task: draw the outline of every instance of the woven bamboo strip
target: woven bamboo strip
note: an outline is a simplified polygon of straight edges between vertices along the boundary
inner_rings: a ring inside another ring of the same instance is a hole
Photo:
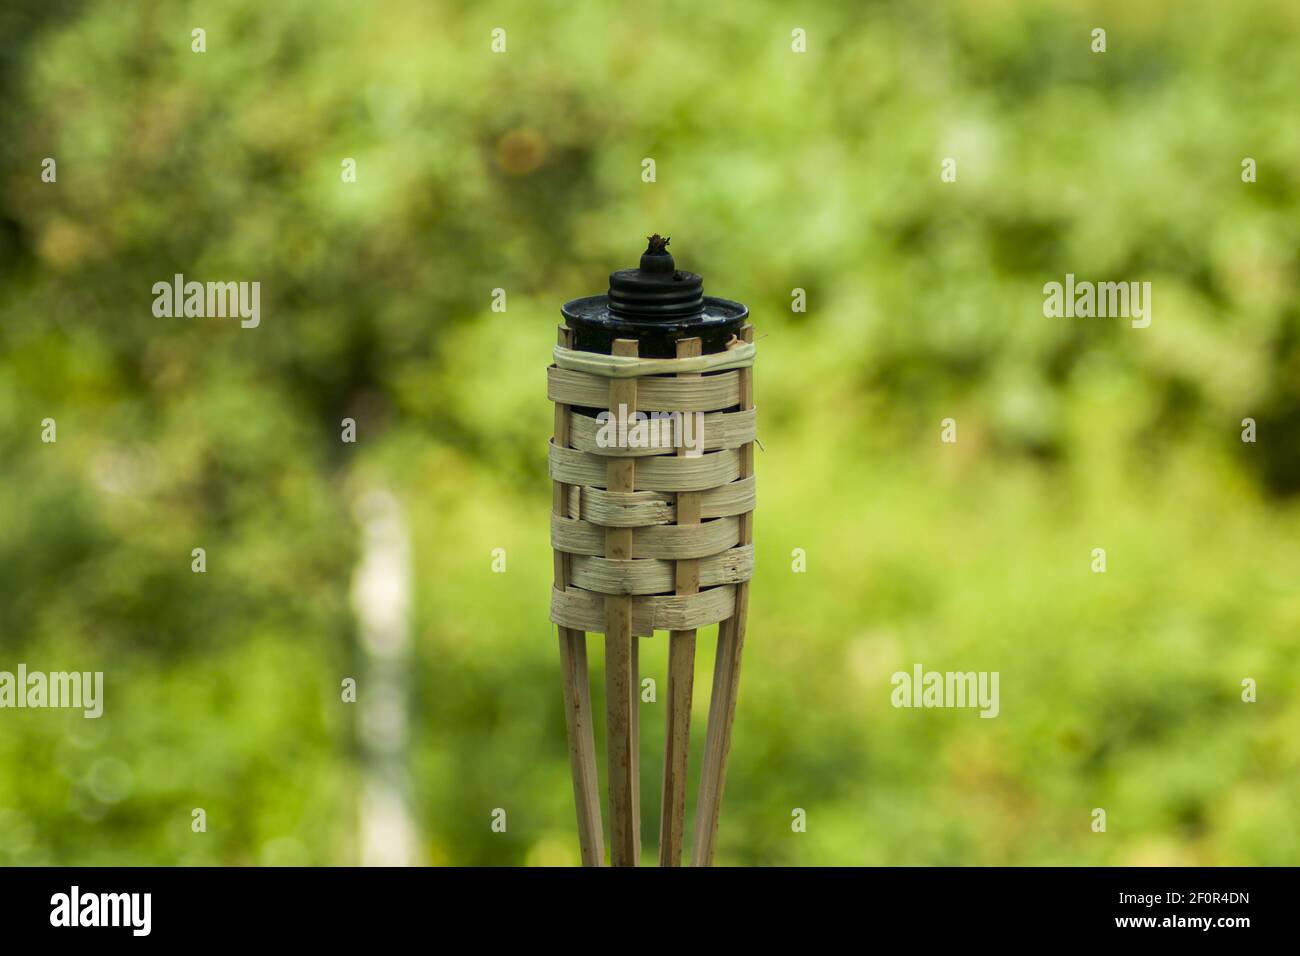
[[[692,851],[691,866],[711,866],[714,859],[717,832],[738,693],[741,658],[745,636],[749,583],[743,582],[735,586],[735,612],[719,628],[715,668]],[[740,406],[746,409],[754,407],[752,369],[740,370]],[[751,443],[741,448],[741,470],[744,477],[753,476],[753,447]],[[739,516],[741,543],[752,544],[752,512]],[[754,333],[752,325],[746,323],[740,336],[745,343],[753,343]]]
[[[570,582],[573,586],[604,594],[623,594],[640,595],[669,593],[675,589],[675,561],[659,559],[637,559],[625,561],[614,561],[601,557],[578,554],[570,554]],[[737,583],[750,579],[753,569],[753,545],[733,548],[699,559],[699,586],[704,587]]]
[[[739,543],[739,516],[731,516],[693,526],[663,525],[638,529],[633,544],[632,558],[655,558],[671,560],[704,557],[722,552]],[[607,552],[602,541],[607,530],[579,519],[568,519],[553,515],[551,538],[553,547],[571,554],[603,555]]]
[[[652,492],[616,493],[592,486],[569,486],[570,500],[570,513],[603,527],[641,527],[674,522],[675,508],[672,494]]]
[[[585,372],[608,378],[642,377],[652,375],[682,375],[748,367],[754,363],[755,348],[752,343],[740,343],[722,352],[706,354],[682,355],[672,359],[646,358],[572,350],[558,345],[553,351],[556,366],[563,369]]]
[[[558,630],[567,733],[576,806],[581,858],[584,866],[602,866],[604,861],[600,800],[596,767],[585,631],[560,626]],[[567,406],[557,405],[555,409],[555,444],[562,446],[568,443],[571,416]],[[554,554],[555,587],[562,589],[568,585],[571,572],[568,554],[557,549]],[[553,513],[562,517],[567,516],[571,490],[559,481],[553,484]],[[557,336],[561,345],[568,345],[570,330],[562,325]]]
[[[632,608],[632,628],[636,635],[650,637],[657,630],[681,630],[704,627],[727,619],[734,613],[736,588],[742,585],[724,585],[689,595],[663,595],[629,598]],[[571,587],[564,591],[552,590],[551,619],[565,627],[599,631],[605,624],[604,602],[608,600],[606,596]]]
[[[569,487],[570,503],[569,514],[604,527],[638,527],[676,523],[676,496],[667,493],[649,492],[613,493],[601,488],[574,485]],[[752,511],[755,506],[755,480],[751,477],[734,481],[700,493],[701,518],[705,520]]]
[[[652,435],[655,447],[638,447],[600,444],[601,431],[606,426],[594,417],[570,411],[570,447],[592,454],[611,457],[646,457],[660,455],[678,454],[680,418],[653,420],[646,423],[647,434]],[[755,434],[755,413],[752,409],[738,412],[704,414],[703,419],[703,451],[733,449],[753,441]],[[699,435],[692,435],[688,427],[687,434],[699,449]]]
[[[640,854],[638,707],[639,703],[639,639],[633,621],[633,600],[630,596],[612,595],[603,597],[603,614],[606,648],[607,714],[607,749],[611,830],[611,866],[638,866]],[[635,489],[636,458],[603,458],[584,454],[584,464],[599,466],[598,471],[582,483],[593,484],[603,480],[608,491],[630,492]],[[635,409],[639,384],[636,378],[606,379],[607,385],[607,407],[615,414],[620,407]],[[604,555],[610,560],[627,560],[633,557],[633,528],[610,528],[604,530]],[[639,348],[636,339],[615,339],[613,353],[635,357]],[[582,455],[552,446],[552,454]]]
[[[701,493],[701,520],[737,515],[752,511],[756,505],[755,480],[751,475]]]
[[[640,379],[636,409],[643,411],[715,411],[727,409],[739,404],[739,371],[733,370],[691,379],[652,377]],[[550,366],[548,370],[548,398],[554,402],[596,409],[607,408],[609,379],[588,373],[573,371]]]
[[[728,483],[739,477],[741,456],[738,449],[725,449],[695,457],[651,457],[637,463],[635,472],[626,475],[633,487],[609,487],[608,469],[616,464],[631,466],[636,458],[608,458],[558,446],[552,443],[549,449],[550,477],[565,484],[604,485],[611,491],[651,490],[656,491],[702,491]],[[620,383],[626,380],[613,380]]]

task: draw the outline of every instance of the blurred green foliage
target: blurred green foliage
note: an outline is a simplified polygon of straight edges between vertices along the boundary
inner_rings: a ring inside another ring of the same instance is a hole
[[[106,671],[106,715],[96,722],[65,711],[0,711],[0,863],[354,863],[362,761],[339,680],[358,671],[357,629],[347,599],[359,545],[351,505],[361,490],[383,484],[401,498],[414,536],[415,609],[408,773],[423,857],[432,863],[570,863],[578,860],[554,636],[547,621],[549,579],[546,367],[562,300],[597,291],[655,229],[712,292],[749,303],[759,334],[758,563],[719,860],[737,864],[1295,864],[1300,858],[1300,298],[1299,7],[1289,2],[1019,2],[742,4],[202,2],[175,5],[19,0],[0,14],[0,666]],[[928,669],[1000,671],[1001,716],[891,708],[889,676],[919,661]],[[262,282],[262,326],[153,317],[151,285],[180,271],[190,278]],[[1062,275],[1153,283],[1153,324],[1043,318],[1041,288]],[[663,704],[641,706],[646,859],[655,848]],[[692,769],[702,746],[712,639],[701,638]],[[645,643],[642,673],[665,680],[663,636]],[[592,640],[593,695],[602,714],[600,642]],[[343,416],[357,419],[358,444],[338,441]],[[208,833],[190,833],[190,808],[207,809]],[[489,831],[492,808],[509,809],[509,832]],[[958,421],[958,444],[939,444],[944,417]],[[1090,573],[1092,548],[1107,548],[1108,573]],[[1258,443],[1238,440],[1243,417],[1258,420]],[[1108,810],[1108,833],[1090,832],[1092,807]],[[508,550],[508,573],[489,573],[494,547]],[[1259,681],[1259,703],[1240,702],[1244,677]],[[490,53],[492,28],[507,29],[507,53]],[[208,573],[190,573],[195,546],[207,548]],[[793,807],[808,811],[808,833],[790,832]],[[957,183],[939,181],[944,157],[958,159]],[[57,159],[58,183],[40,181],[42,158]],[[1240,181],[1242,158],[1258,161],[1258,183]],[[807,289],[808,313],[790,312],[793,288]],[[807,550],[808,573],[790,573],[794,547]],[[192,28],[207,30],[207,53],[190,52]],[[58,421],[57,444],[39,441],[45,417]],[[343,158],[357,159],[357,183],[340,182]],[[807,30],[808,53],[791,53],[793,28]],[[1089,50],[1096,26],[1108,30],[1107,53]],[[657,160],[657,183],[641,182],[642,158]],[[507,313],[488,309],[496,287],[508,290]]]

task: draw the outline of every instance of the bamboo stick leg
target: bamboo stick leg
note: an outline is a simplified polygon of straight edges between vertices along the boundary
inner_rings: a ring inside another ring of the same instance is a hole
[[[690,724],[694,676],[696,631],[670,631],[668,685],[668,706],[665,762],[661,808],[660,835],[660,866],[680,866],[684,841]]]
[[[559,633],[566,727],[570,753],[579,835],[581,858],[584,866],[602,866],[604,861],[604,853],[600,801],[596,769],[589,673],[587,658],[586,634],[582,631],[561,627]],[[555,410],[555,442],[560,447],[568,447],[570,419],[568,405],[557,404]],[[568,555],[558,549],[554,553],[554,587],[562,590],[568,586],[570,574]],[[553,485],[553,513],[568,517],[571,506],[569,486],[557,481]],[[566,326],[560,326],[557,333],[557,344],[566,347],[571,346],[571,332]]]
[[[668,706],[660,828],[660,867],[680,867],[684,838],[691,713],[693,691],[696,635],[694,630],[670,631],[669,641]],[[701,495],[697,492],[680,492],[675,496],[676,522],[679,526],[699,525],[701,518]],[[699,561],[695,559],[677,560],[675,567],[675,590],[678,595],[698,593],[700,577]],[[702,448],[705,436],[695,427],[696,419],[687,420],[685,415],[678,420],[677,455],[680,459],[690,453],[684,440],[689,434],[696,448]],[[702,355],[702,342],[698,337],[678,340],[675,351],[678,359]],[[678,378],[700,378],[692,373]]]
[[[586,866],[603,866],[604,851],[599,790],[597,776],[585,632],[559,627],[559,635],[568,739],[572,771],[582,864]]]
[[[630,790],[632,806],[631,812],[633,845],[631,866],[639,866],[641,857],[640,760],[639,735],[639,695],[640,691],[639,660],[640,637],[633,635],[630,642],[631,655],[629,708],[630,712]]]
[[[749,583],[737,584],[735,609],[732,617],[720,623],[705,751],[695,823],[692,857],[692,866],[712,866],[739,685],[740,667],[747,618]],[[752,369],[746,368],[739,371],[740,407],[745,410],[754,408]],[[753,475],[753,443],[746,443],[741,449],[740,477],[747,478]],[[751,544],[753,540],[752,513],[740,516],[739,538],[742,544]],[[753,326],[746,323],[739,338],[748,344],[754,342]]]
[[[736,614],[719,625],[718,644],[700,785],[700,792],[696,813],[691,866],[712,866],[724,787],[738,692],[741,652],[743,648],[744,624],[739,592],[747,587],[743,584],[738,587],[738,604]]]
[[[717,815],[714,809],[719,803],[716,792],[719,775],[720,729],[722,721],[719,716],[724,706],[725,691],[721,688],[730,684],[729,663],[731,656],[727,634],[731,623],[730,619],[719,622],[705,746],[702,762],[695,820],[691,862],[691,866],[709,866],[712,860],[705,857],[709,850],[704,833],[712,828],[712,819]]]
[[[635,685],[633,670],[633,657],[636,638],[632,633],[630,600],[623,597],[606,597],[606,637],[607,749],[610,826],[610,861],[612,866],[635,866],[638,859],[639,841],[636,836],[639,826],[633,794],[637,784],[635,769],[636,748],[632,722]]]
[[[607,707],[608,723],[609,800],[611,823],[611,864],[615,866],[639,866],[640,848],[638,709],[639,703],[638,684],[639,640],[632,628],[632,596],[612,595],[605,598]],[[621,417],[636,410],[637,388],[636,378],[611,380],[608,387],[609,409],[612,416]],[[635,487],[635,458],[610,457],[606,463],[606,487],[611,492],[632,492]],[[614,560],[633,559],[633,528],[607,528],[605,532],[605,557]],[[637,356],[638,346],[636,339],[616,339],[611,346],[611,354]]]

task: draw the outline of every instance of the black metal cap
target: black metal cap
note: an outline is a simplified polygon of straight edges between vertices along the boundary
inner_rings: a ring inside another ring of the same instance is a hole
[[[619,270],[611,274],[608,294],[611,313],[622,318],[683,318],[702,315],[704,310],[703,279],[697,274],[676,269],[674,258],[666,249],[670,239],[656,234],[649,237],[646,251],[641,255],[639,268]]]
[[[608,294],[571,300],[561,310],[574,335],[574,348],[609,354],[614,338],[637,338],[642,357],[675,357],[677,340],[699,336],[704,354],[723,350],[733,335],[737,335],[749,313],[746,307],[739,303],[703,295],[703,278],[698,274],[677,269],[673,256],[667,250],[670,239],[656,234],[648,236],[648,244],[637,268],[618,270],[610,275]]]

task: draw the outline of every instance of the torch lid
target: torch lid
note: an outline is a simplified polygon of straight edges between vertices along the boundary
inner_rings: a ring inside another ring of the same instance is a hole
[[[703,278],[695,273],[678,269],[667,247],[671,238],[655,234],[648,237],[648,244],[637,268],[617,270],[610,275],[608,294],[575,299],[563,305],[562,314],[574,334],[574,348],[609,354],[614,338],[633,338],[639,342],[639,354],[646,357],[674,358],[678,339],[699,337],[705,354],[723,350],[732,336],[738,334],[749,312],[742,303],[703,295]]]
[[[671,238],[655,234],[648,237],[648,247],[641,256],[638,268],[618,270],[610,275],[608,299],[611,314],[623,318],[683,318],[702,315],[704,310],[703,279],[699,274],[676,269],[675,260],[667,248]]]

